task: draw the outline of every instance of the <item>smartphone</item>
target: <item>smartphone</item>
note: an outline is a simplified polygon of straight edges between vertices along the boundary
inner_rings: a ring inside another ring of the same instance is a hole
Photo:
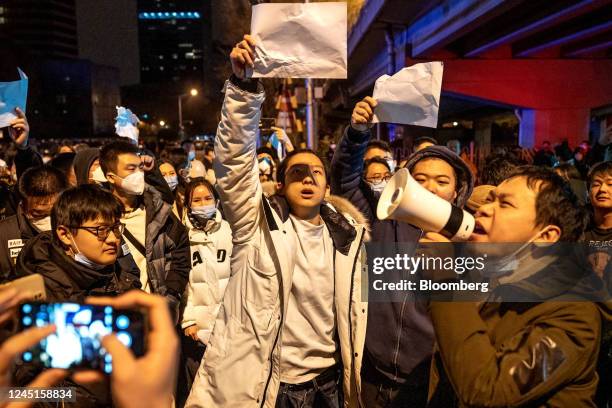
[[[57,303],[30,302],[20,305],[19,312],[20,331],[33,327],[38,327],[50,324],[55,324],[57,328],[55,333],[42,340],[39,344],[22,354],[22,362],[37,364],[47,368],[60,368],[72,370],[89,369],[99,370],[109,375],[112,371],[112,357],[102,347],[101,340],[106,334],[115,333],[118,339],[132,351],[135,356],[144,356],[146,342],[147,322],[145,315],[141,311],[116,309],[110,306],[102,306],[73,303]]]
[[[262,118],[260,119],[259,128],[260,134],[266,136],[270,136],[275,131],[271,128],[275,126],[276,120],[275,118]]]
[[[33,274],[28,276],[11,281],[0,285],[0,291],[3,290],[12,288],[16,289],[19,293],[30,292],[32,296],[32,301],[44,301],[46,298],[46,293],[43,276],[39,274]],[[10,240],[9,243],[10,246]]]

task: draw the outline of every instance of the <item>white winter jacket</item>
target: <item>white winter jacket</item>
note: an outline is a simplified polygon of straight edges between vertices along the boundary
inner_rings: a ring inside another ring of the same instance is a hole
[[[224,212],[232,230],[234,244],[231,262],[231,277],[204,357],[185,407],[241,407],[274,407],[280,383],[280,359],[284,319],[291,288],[295,259],[295,243],[288,231],[292,227],[286,201],[282,199],[269,200],[264,197],[260,183],[255,150],[261,107],[265,95],[260,84],[258,93],[251,93],[228,81],[215,144],[215,157],[214,167]],[[334,272],[336,323],[343,369],[343,387],[346,407],[359,407],[360,372],[366,329],[367,303],[362,302],[362,279],[367,279],[364,248],[362,244],[365,228],[337,212],[330,204],[321,206],[321,215],[329,231],[336,250],[334,254]]]
[[[193,325],[197,325],[199,339],[207,345],[230,275],[230,260],[232,249],[231,229],[227,221],[223,220],[218,210],[215,216],[214,223],[208,227],[208,233],[194,228],[186,216],[184,222],[188,229],[191,248],[191,261],[192,269],[190,273],[188,285],[186,289],[186,304],[181,325],[183,329]]]

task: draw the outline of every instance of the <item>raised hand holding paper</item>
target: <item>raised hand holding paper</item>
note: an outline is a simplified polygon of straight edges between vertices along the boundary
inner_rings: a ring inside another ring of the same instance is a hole
[[[326,2],[324,3],[271,3],[259,4],[253,7],[251,26],[251,35],[256,42],[254,70],[246,75],[254,77],[328,78],[347,79],[347,10],[345,2]]]
[[[384,75],[378,78],[375,84],[373,96],[378,102],[374,112],[373,124],[379,122],[416,125],[437,128],[440,95],[443,72],[443,62],[429,62],[414,65],[410,67],[404,68],[392,76]]]
[[[28,78],[22,70],[18,68],[19,75],[21,79],[16,81],[0,83],[0,128],[9,126],[17,117],[15,112],[15,108],[20,107],[25,114],[26,107],[28,84]]]

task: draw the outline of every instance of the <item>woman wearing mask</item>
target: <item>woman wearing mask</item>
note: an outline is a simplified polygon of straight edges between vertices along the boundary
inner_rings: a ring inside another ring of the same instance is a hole
[[[179,184],[178,175],[173,165],[169,161],[165,160],[161,160],[159,165],[159,169],[161,174],[168,185],[173,194],[175,198],[173,206],[173,211],[176,216],[180,219],[180,215],[182,210],[182,202],[180,199],[178,192],[178,188]]]
[[[213,327],[218,310],[230,276],[230,260],[232,249],[232,238],[230,226],[217,208],[218,198],[212,185],[203,178],[196,178],[187,184],[185,191],[183,222],[188,228],[191,247],[191,256],[192,268],[185,296],[186,304],[181,325],[184,331],[182,360],[183,366],[180,372],[178,384],[185,384],[186,390],[177,390],[177,403],[181,402],[181,397],[186,398],[198,368]]]

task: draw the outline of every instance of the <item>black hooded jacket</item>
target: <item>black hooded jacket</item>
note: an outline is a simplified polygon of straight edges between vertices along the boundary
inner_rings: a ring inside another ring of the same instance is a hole
[[[44,279],[48,302],[64,302],[68,301],[83,302],[87,296],[115,296],[133,289],[140,289],[140,283],[137,276],[132,271],[123,269],[118,262],[99,271],[93,270],[74,261],[52,237],[52,232],[44,232],[29,241],[23,249],[17,261],[16,269],[18,277],[26,276],[35,273],[41,274]],[[66,379],[58,387],[76,387],[76,397],[79,408],[108,407],[112,406],[111,394],[108,382],[83,386]],[[41,368],[30,364],[23,364],[17,368],[15,378],[16,383],[23,386],[29,382],[40,372]],[[56,406],[53,404],[40,404],[49,407]]]
[[[17,260],[16,270],[18,278],[36,273],[41,274],[44,278],[47,295],[47,301],[74,301],[81,302],[88,296],[102,295],[109,296],[117,295],[132,289],[140,288],[140,283],[133,272],[122,267],[118,262],[98,271],[89,268],[77,262],[71,257],[65,253],[64,249],[53,239],[51,232],[44,232],[32,239],[24,246]]]
[[[364,356],[364,370],[370,378],[385,378],[397,383],[407,382],[417,386],[427,386],[429,361],[433,351],[434,339],[433,328],[427,312],[427,305],[408,296],[404,302],[370,302],[368,306],[368,320]],[[332,160],[331,169],[331,193],[341,196],[351,201],[369,220],[371,227],[371,242],[375,244],[415,244],[421,237],[421,230],[409,224],[391,220],[378,220],[376,213],[380,193],[374,193],[363,179],[364,157],[367,145],[371,137],[370,131],[360,132],[348,125]],[[447,162],[454,168],[457,178],[457,198],[455,204],[462,208],[471,194],[474,182],[472,173],[464,162],[455,154],[447,148],[433,145],[414,154],[408,160],[407,166],[410,171],[419,160],[432,157],[439,158]]]
[[[88,148],[78,152],[75,157],[73,162],[75,174],[77,179],[77,185],[88,184],[89,182],[89,171],[94,161],[99,158],[100,152],[100,148]]]
[[[20,252],[26,243],[31,239],[39,234],[38,230],[31,225],[20,206],[18,206],[16,214],[1,221],[0,222],[0,281],[4,282],[16,278],[15,269],[15,263]]]

